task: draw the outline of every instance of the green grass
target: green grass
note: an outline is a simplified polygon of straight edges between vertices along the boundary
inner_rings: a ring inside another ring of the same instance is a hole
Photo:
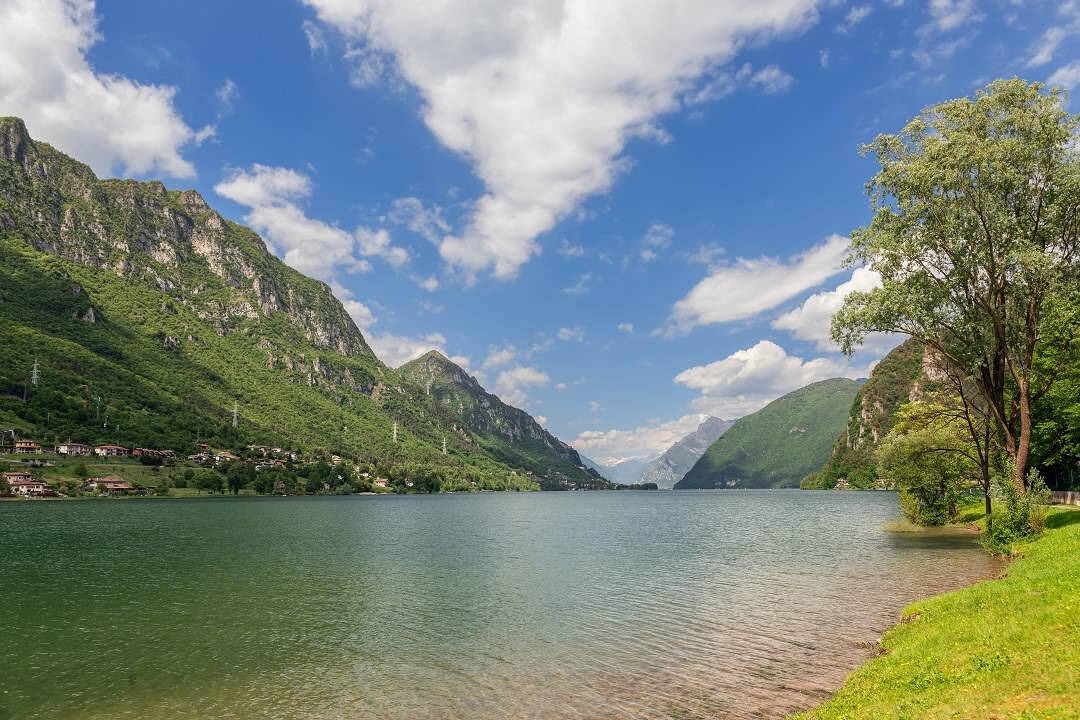
[[[902,623],[882,637],[881,655],[857,669],[829,702],[797,717],[806,720],[879,718],[915,719],[974,718],[1080,718],[1080,509],[1052,508],[1047,520],[1047,530],[1041,538],[1016,548],[1021,557],[1010,564],[1003,579],[984,581],[965,589],[912,604],[904,610]]]

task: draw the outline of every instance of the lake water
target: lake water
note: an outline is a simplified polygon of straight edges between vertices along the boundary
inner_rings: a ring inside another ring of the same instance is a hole
[[[998,567],[970,538],[885,534],[881,525],[897,516],[895,494],[780,491],[715,491],[451,495],[423,497],[282,498],[0,503],[0,718],[524,718],[776,718],[818,702],[873,651],[873,644],[908,602],[994,573]]]

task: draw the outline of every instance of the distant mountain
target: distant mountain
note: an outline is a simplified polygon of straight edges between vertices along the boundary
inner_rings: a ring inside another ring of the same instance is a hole
[[[571,485],[575,487],[604,488],[609,484],[600,474],[583,463],[577,451],[552,435],[526,412],[505,403],[495,395],[487,392],[475,378],[437,351],[433,350],[397,369],[402,378],[421,389],[447,413],[461,421],[452,428],[464,439],[474,438],[486,454],[512,467],[520,467],[532,473],[543,489],[559,489]]]
[[[686,474],[713,443],[719,439],[735,422],[709,416],[696,430],[683,438],[665,452],[662,456],[642,470],[636,482],[643,483],[656,483],[660,489],[670,489]]]
[[[653,454],[647,457],[630,459],[608,465],[598,464],[599,472],[606,478],[618,484],[627,485],[638,483],[641,472],[657,459],[657,455]]]
[[[821,471],[808,476],[802,486],[809,488],[834,488],[839,478],[845,478],[851,487],[867,488],[875,486],[877,478],[874,457],[878,444],[892,428],[895,415],[902,404],[918,399],[937,386],[936,373],[928,362],[922,345],[917,340],[910,339],[895,348],[876,364],[868,380],[859,390],[851,406],[846,426],[841,430]]]
[[[593,470],[606,478],[608,477],[604,474],[605,468],[595,461],[579,452],[579,456],[584,466]]]
[[[797,487],[805,476],[821,467],[828,457],[837,434],[845,425],[852,402],[861,384],[853,380],[838,378],[812,384],[781,397],[757,412],[739,419],[715,442],[676,485],[675,489]]]

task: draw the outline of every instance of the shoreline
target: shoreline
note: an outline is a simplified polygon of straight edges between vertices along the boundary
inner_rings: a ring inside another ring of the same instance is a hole
[[[1002,573],[960,589],[913,602],[903,609],[899,621],[879,638],[877,654],[854,669],[830,697],[814,707],[789,716],[787,720],[837,720],[926,717],[1013,717],[1034,709],[1042,717],[1080,718],[1080,565],[1080,507],[1051,506],[1042,536],[1017,546]]]

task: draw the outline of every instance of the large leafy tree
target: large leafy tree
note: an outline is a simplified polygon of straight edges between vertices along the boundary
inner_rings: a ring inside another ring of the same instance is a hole
[[[1076,332],[1080,267],[1080,164],[1074,142],[1079,119],[1065,111],[1061,91],[1017,79],[996,81],[972,98],[954,99],[926,109],[896,134],[882,134],[862,150],[875,155],[881,167],[867,185],[874,213],[871,224],[852,233],[851,263],[866,263],[881,275],[881,288],[850,294],[833,320],[833,338],[850,353],[868,332],[883,331],[907,334],[924,343],[942,363],[974,385],[994,421],[1001,443],[1014,463],[1013,481],[1022,493],[1032,438],[1032,404],[1052,386],[1057,370],[1035,364],[1042,345],[1067,345]]]

